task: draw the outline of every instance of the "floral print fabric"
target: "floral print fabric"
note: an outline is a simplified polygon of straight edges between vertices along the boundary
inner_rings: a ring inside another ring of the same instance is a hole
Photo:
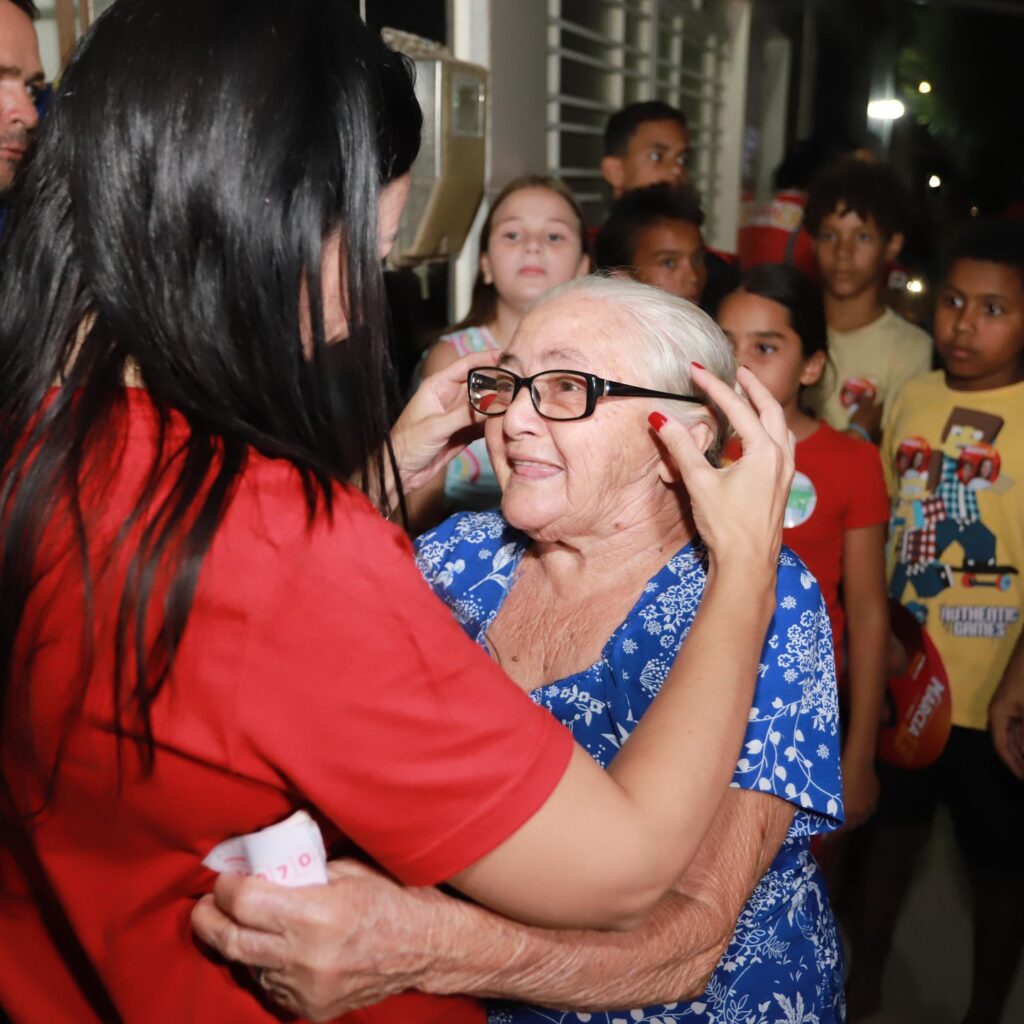
[[[823,879],[809,851],[810,836],[837,828],[842,819],[839,724],[830,624],[817,584],[799,560],[784,548],[779,561],[777,610],[766,637],[747,732],[731,785],[770,794],[792,803],[797,809],[785,842],[745,906],[731,942],[700,1000],[632,1010],[584,1013],[502,1003],[489,1007],[489,1024],[617,1024],[687,1022],[691,1024],[828,1024],[845,1019],[840,946]],[[597,762],[606,767],[658,692],[692,623],[706,583],[701,546],[689,543],[646,584],[628,616],[608,640],[597,663],[582,672],[536,689],[531,697],[560,720]],[[530,539],[509,526],[497,512],[456,515],[417,541],[417,566],[472,639],[486,647],[486,633],[509,590]]]

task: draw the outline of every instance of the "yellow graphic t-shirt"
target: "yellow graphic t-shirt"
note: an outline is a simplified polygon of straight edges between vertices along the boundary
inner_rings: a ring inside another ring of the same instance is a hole
[[[932,339],[925,331],[888,309],[878,320],[862,328],[846,332],[829,329],[828,335],[830,363],[820,383],[807,391],[807,401],[817,416],[837,430],[843,430],[861,401],[867,396],[883,406],[885,415],[894,396],[907,381],[931,369]]]
[[[953,705],[953,725],[986,729],[988,703],[1003,673],[1021,628],[1021,575],[1024,558],[1024,383],[987,391],[971,392],[949,390],[941,370],[912,379],[895,397],[884,424],[882,458],[892,502],[888,558],[890,593],[918,618],[936,646],[948,673]]]

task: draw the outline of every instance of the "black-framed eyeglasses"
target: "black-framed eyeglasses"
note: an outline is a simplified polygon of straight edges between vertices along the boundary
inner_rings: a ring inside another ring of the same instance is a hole
[[[543,418],[554,420],[576,420],[592,416],[599,399],[608,396],[624,396],[657,398],[703,404],[703,400],[694,396],[663,392],[604,379],[588,372],[558,369],[544,371],[529,377],[521,377],[507,369],[489,367],[470,371],[467,380],[470,403],[474,410],[486,416],[499,416],[505,413],[523,387],[528,389],[535,409]]]

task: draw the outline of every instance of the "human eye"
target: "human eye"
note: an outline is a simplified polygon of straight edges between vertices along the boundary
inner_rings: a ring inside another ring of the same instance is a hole
[[[661,257],[658,261],[658,266],[667,270],[673,270],[677,268],[678,262],[675,257]]]
[[[820,243],[824,243],[828,244],[834,242],[836,238],[835,231],[825,229],[819,232],[817,239]]]
[[[984,308],[986,316],[997,317],[1003,315],[1004,309],[1001,304],[992,302],[986,303]]]
[[[565,241],[567,236],[563,232],[553,231],[548,233],[548,241],[554,243],[559,243]]]
[[[574,374],[558,375],[553,376],[552,385],[557,392],[565,394],[575,394],[586,390],[586,381]]]
[[[507,228],[502,230],[500,236],[503,240],[513,242],[520,240],[522,233],[520,230],[512,228]]]
[[[662,162],[663,158],[663,153],[657,150],[652,150],[648,155],[649,160],[653,163],[658,163]]]
[[[765,342],[759,342],[755,345],[755,349],[759,354],[766,355],[771,355],[778,351],[778,346]]]
[[[500,395],[510,395],[514,387],[514,381],[510,376],[503,374],[497,374],[489,385]]]
[[[865,244],[874,243],[875,237],[873,233],[869,231],[862,231],[857,233],[857,241]]]
[[[959,309],[963,307],[963,299],[955,293],[949,292],[944,292],[940,300],[943,306],[952,309]]]

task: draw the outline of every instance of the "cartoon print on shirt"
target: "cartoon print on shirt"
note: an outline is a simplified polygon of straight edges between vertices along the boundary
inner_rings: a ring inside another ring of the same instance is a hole
[[[842,405],[851,415],[857,412],[862,402],[874,404],[879,399],[879,386],[877,381],[869,377],[853,377],[843,381],[840,390],[840,401]]]
[[[890,596],[902,602],[908,584],[919,598],[930,598],[955,585],[958,577],[964,587],[992,587],[1002,591],[1010,590],[1019,568],[999,563],[996,535],[983,523],[977,493],[987,490],[1003,493],[1015,484],[1001,472],[1001,460],[995,442],[1005,422],[999,416],[954,406],[941,434],[942,449],[933,450],[921,436],[902,439],[895,456],[898,486],[892,536],[896,565],[890,584]],[[906,605],[922,618],[926,613],[922,604],[911,602]]]

